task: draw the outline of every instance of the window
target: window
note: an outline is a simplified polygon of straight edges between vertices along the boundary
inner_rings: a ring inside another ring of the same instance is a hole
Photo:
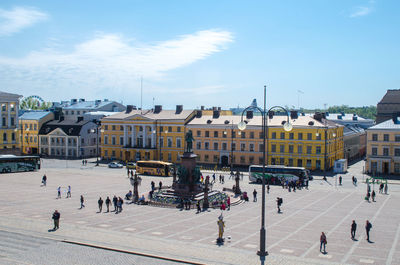
[[[223,131],[222,133],[222,137],[224,138],[228,138],[227,137],[228,132],[227,131]]]
[[[260,132],[259,134],[259,138],[262,139],[264,138],[264,136],[263,132]]]
[[[294,159],[290,158],[288,160],[288,166],[293,166],[293,160]]]
[[[245,151],[245,143],[241,143],[240,145],[241,147],[241,151]]]
[[[209,150],[209,143],[207,142],[205,142],[205,150]]]
[[[218,138],[218,131],[214,131],[214,137],[217,138]]]
[[[312,146],[307,146],[307,154],[311,154],[312,152]]]
[[[176,141],[176,146],[177,148],[181,148],[181,138],[177,138]]]
[[[316,160],[316,169],[321,169],[321,161],[320,160]]]
[[[77,115],[80,115],[80,111],[77,111]]]
[[[197,137],[201,137],[201,131],[199,129],[197,132]]]
[[[280,153],[284,153],[285,151],[285,145],[280,145]]]
[[[400,149],[399,148],[395,148],[394,151],[394,155],[396,156],[400,156]]]
[[[12,136],[11,139],[13,141],[15,141],[15,133],[12,133],[11,136]],[[36,138],[35,139],[36,141]]]
[[[306,166],[307,168],[311,168],[312,166],[311,160],[309,158],[306,162]]]
[[[168,161],[171,161],[172,159],[172,154],[170,153],[168,153]]]
[[[384,141],[388,142],[389,140],[389,134],[384,134]]]
[[[271,146],[271,152],[275,153],[276,151],[276,146],[277,145],[273,144]]]
[[[243,164],[244,164],[246,160],[245,161],[245,156],[241,156],[240,159],[240,163]]]
[[[6,119],[4,116],[2,119],[2,126],[6,126]],[[26,124],[25,123],[25,125],[26,125]]]
[[[303,139],[303,133],[298,133],[298,139],[301,140]]]
[[[307,133],[307,140],[312,140],[312,133]]]
[[[124,130],[122,125],[121,127],[120,125],[120,130],[123,131]]]
[[[196,148],[199,149],[201,149],[201,142],[198,141],[196,144]]]
[[[105,130],[108,130],[108,125],[105,125]]]
[[[222,143],[222,150],[227,150],[227,143]]]
[[[377,172],[377,162],[371,162],[371,168],[372,172]]]
[[[173,143],[172,138],[168,137],[167,140],[167,145],[170,149],[172,146],[172,141]]]
[[[398,174],[400,173],[400,163],[394,163],[394,172]]]
[[[160,137],[160,147],[164,147],[164,138],[162,137]],[[161,158],[161,160],[162,160],[162,159]]]
[[[34,129],[32,128],[32,124],[29,124],[29,130],[30,130]]]
[[[294,151],[294,146],[293,145],[289,145],[289,153],[293,153]]]
[[[4,104],[2,104],[2,111],[6,111],[6,105]]]
[[[236,132],[234,131],[232,131],[232,138],[236,138]]]
[[[260,155],[258,164],[263,164],[263,157],[261,156]]]
[[[241,138],[246,138],[245,133],[246,132],[241,132]]]
[[[160,128],[159,131],[161,132],[165,132],[163,130],[163,126],[158,127]]]
[[[264,144],[259,144],[259,152],[263,152],[264,148]]]
[[[168,132],[172,132],[172,127],[170,125],[168,128]],[[170,160],[170,159],[169,158],[169,160]]]
[[[271,165],[276,165],[276,159],[275,158],[271,158]]]
[[[120,138],[120,145],[124,145],[124,139],[121,135]]]
[[[294,139],[294,133],[289,133],[289,139]]]
[[[321,140],[321,133],[317,133],[316,136],[316,140]]]
[[[300,145],[298,145],[298,152],[299,154],[303,153],[302,150],[302,146]]]
[[[34,130],[37,130],[37,124],[34,124]]]
[[[204,157],[204,161],[208,162],[209,160],[209,156],[207,153]]]
[[[378,141],[378,135],[376,134],[372,134],[372,141]]]
[[[106,144],[107,146],[108,142],[108,136],[104,136],[104,144]]]
[[[254,152],[254,144],[249,144],[249,146],[250,152]]]
[[[389,156],[389,148],[385,148],[387,147],[383,148],[383,156]]]
[[[250,138],[253,139],[254,139],[254,132],[250,132]]]
[[[285,161],[284,158],[281,157],[280,160],[279,164],[281,165],[285,165]]]
[[[297,162],[297,167],[302,167],[303,163],[302,164],[302,159],[298,159]]]
[[[84,144],[84,138],[82,138],[81,141],[82,144]]]
[[[71,111],[71,115],[74,115],[74,111]]]
[[[272,132],[272,137],[270,138],[275,139],[276,139],[276,132]]]
[[[213,162],[218,163],[219,157],[218,159],[218,155],[214,155],[213,158]]]
[[[252,156],[249,157],[249,162],[250,164],[254,164],[254,157]]]
[[[375,155],[376,157],[377,153],[377,148],[376,147],[372,147],[372,155]]]
[[[3,141],[6,142],[7,140],[7,134],[5,133],[3,133]]]
[[[14,118],[15,117],[11,117],[10,122],[10,126],[14,126],[15,125]]]
[[[181,127],[177,127],[177,132],[181,132]]]
[[[396,142],[400,142],[400,135],[395,135],[395,140]]]
[[[285,134],[286,133],[282,132],[280,134],[280,139],[285,139]]]
[[[214,150],[218,150],[218,142],[214,142]]]
[[[112,145],[116,145],[116,140],[115,136],[112,136]]]
[[[205,131],[205,137],[209,137],[209,131]]]
[[[233,151],[237,150],[236,149],[236,145],[237,144],[233,143],[231,145]]]
[[[321,146],[316,146],[316,154],[321,154]]]
[[[112,130],[115,130],[116,128],[116,126],[114,125],[112,125]]]

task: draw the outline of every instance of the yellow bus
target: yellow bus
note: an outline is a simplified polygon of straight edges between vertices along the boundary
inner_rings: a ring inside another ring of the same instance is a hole
[[[174,171],[174,165],[175,164],[161,161],[138,161],[136,164],[136,172],[139,174],[151,175],[158,176],[172,176]]]

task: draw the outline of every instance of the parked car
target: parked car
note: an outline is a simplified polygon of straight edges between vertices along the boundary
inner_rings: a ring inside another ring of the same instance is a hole
[[[111,168],[123,168],[123,165],[119,163],[115,162],[112,162],[108,164],[108,167]]]
[[[132,162],[128,162],[126,166],[128,169],[136,169],[136,163]]]

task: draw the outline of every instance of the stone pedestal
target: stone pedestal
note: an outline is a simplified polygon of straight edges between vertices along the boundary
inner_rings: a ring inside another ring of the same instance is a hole
[[[192,153],[185,152],[181,157],[181,164],[180,166],[185,169],[186,173],[186,176],[180,176],[180,179],[173,184],[173,189],[177,192],[179,193],[194,194],[201,192],[202,192],[201,184],[199,182],[197,178],[199,177],[195,176],[196,162],[197,155]]]

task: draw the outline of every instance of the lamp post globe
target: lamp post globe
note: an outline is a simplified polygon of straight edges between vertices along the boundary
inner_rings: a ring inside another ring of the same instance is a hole
[[[238,123],[238,129],[242,131],[246,129],[246,123],[243,121],[242,121]]]
[[[288,132],[292,130],[293,126],[292,125],[288,120],[284,125],[284,127],[283,125],[284,130]]]

